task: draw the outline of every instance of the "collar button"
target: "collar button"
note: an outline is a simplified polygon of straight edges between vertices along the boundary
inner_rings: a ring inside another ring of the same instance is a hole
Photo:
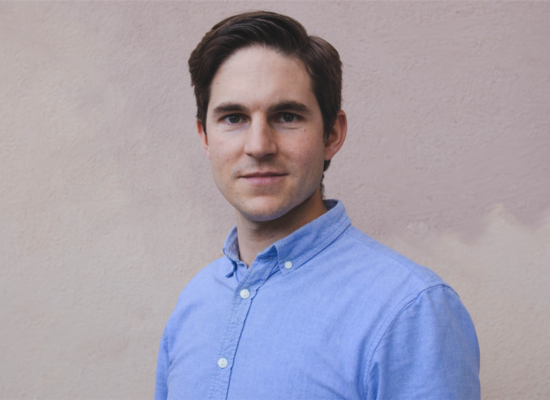
[[[293,265],[291,261],[286,261],[284,265],[285,268],[287,269],[291,269]]]

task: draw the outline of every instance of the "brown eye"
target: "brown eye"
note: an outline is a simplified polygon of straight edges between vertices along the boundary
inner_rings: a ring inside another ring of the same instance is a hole
[[[297,116],[296,114],[288,113],[283,113],[281,116],[281,120],[284,122],[294,122],[297,120]]]

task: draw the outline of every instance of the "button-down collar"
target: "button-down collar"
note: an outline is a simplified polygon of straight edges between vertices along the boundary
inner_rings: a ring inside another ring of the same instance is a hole
[[[325,200],[324,203],[328,211],[324,214],[286,237],[276,242],[258,254],[255,261],[276,258],[278,267],[283,275],[291,274],[335,240],[351,223],[342,203],[336,200]],[[237,228],[235,225],[228,235],[224,245],[223,251],[225,255],[231,262],[231,266],[225,277],[231,277],[242,262],[239,257],[239,252]]]

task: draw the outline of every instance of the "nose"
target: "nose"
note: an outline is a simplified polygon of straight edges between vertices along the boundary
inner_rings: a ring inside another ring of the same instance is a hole
[[[247,132],[246,141],[244,150],[247,155],[260,159],[269,155],[273,155],[277,152],[276,133],[265,119],[255,119],[251,124]]]

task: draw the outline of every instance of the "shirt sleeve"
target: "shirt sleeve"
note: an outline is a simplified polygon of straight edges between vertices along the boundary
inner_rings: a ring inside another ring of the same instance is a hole
[[[156,374],[155,395],[154,400],[166,400],[168,395],[168,389],[167,382],[169,362],[168,353],[166,346],[165,336],[163,335],[160,343],[158,355],[157,367]]]
[[[365,383],[366,399],[370,400],[391,399],[476,400],[480,399],[479,367],[480,362],[478,341],[472,320],[456,293],[451,288],[444,286],[436,286],[424,291],[402,309],[393,320],[375,350],[368,368]]]

